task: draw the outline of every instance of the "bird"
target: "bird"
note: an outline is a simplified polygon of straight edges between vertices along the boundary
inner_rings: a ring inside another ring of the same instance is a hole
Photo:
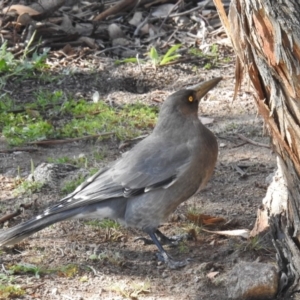
[[[206,126],[202,124],[198,116],[198,108],[201,98],[221,81],[223,77],[217,77],[180,90],[168,96],[161,106],[156,125],[151,134],[138,143],[134,147],[108,166],[101,169],[76,188],[73,192],[46,209],[40,214],[24,222],[0,232],[0,246],[14,245],[29,236],[55,223],[68,219],[112,219],[124,226],[140,229],[149,236],[158,249],[159,258],[171,269],[176,269],[187,265],[189,260],[179,261],[166,252],[158,238],[166,237],[157,229],[181,203],[187,200],[205,186],[212,175],[218,157],[218,144],[215,136]]]

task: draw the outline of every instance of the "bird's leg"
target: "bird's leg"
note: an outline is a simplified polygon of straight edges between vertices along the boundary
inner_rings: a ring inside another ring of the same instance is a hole
[[[162,232],[157,229],[155,232],[155,233],[159,239],[160,243],[163,245],[176,246],[182,241],[191,239],[191,236],[188,234],[172,236],[173,237],[168,237],[162,233]],[[150,239],[148,239],[144,237],[139,237],[135,239],[135,241],[142,240],[146,246],[147,245],[154,244],[154,241]]]
[[[161,260],[162,260],[167,264],[169,268],[173,269],[177,269],[178,268],[183,267],[188,264],[189,260],[187,259],[183,261],[177,261],[172,258],[163,248],[161,244],[154,233],[152,232],[148,232],[149,235],[153,242],[157,247],[159,250],[158,258]]]

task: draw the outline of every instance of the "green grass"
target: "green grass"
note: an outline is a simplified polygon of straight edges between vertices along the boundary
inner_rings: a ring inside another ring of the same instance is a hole
[[[80,168],[88,168],[88,160],[86,156],[85,155],[81,155],[83,156],[75,157],[71,158],[67,156],[57,157],[48,157],[47,160],[49,163],[62,164],[70,164]]]
[[[98,254],[93,254],[89,256],[89,259],[93,261],[98,261],[102,262],[106,261],[116,266],[121,266],[125,261],[124,257],[119,253],[121,252],[106,250],[104,250],[104,251]]]
[[[122,108],[113,108],[101,100],[97,103],[89,102],[83,99],[76,101],[73,99],[68,99],[60,90],[53,93],[39,91],[36,95],[35,101],[22,107],[15,105],[13,100],[9,99],[0,103],[0,130],[11,146],[17,146],[36,141],[47,139],[56,139],[75,138],[104,133],[111,132],[120,140],[124,140],[132,138],[142,134],[144,130],[148,130],[153,128],[156,122],[158,109],[152,106],[148,106],[141,103],[131,104],[124,105]],[[18,111],[12,111],[18,109]]]
[[[178,52],[177,54],[178,49],[183,45],[180,44],[176,44],[171,47],[168,50],[165,54],[159,54],[156,48],[155,47],[151,47],[149,52],[148,54],[148,61],[150,60],[154,68],[159,67],[165,66],[172,62],[175,62],[181,56]],[[116,59],[115,64],[129,63],[145,63],[147,60],[143,59],[138,59],[137,57],[133,57],[131,58],[126,58],[121,60],[117,60]]]
[[[149,56],[154,67],[157,66],[163,66],[168,64],[168,63],[176,61],[181,55],[175,52],[181,47],[181,44],[175,44],[177,45],[173,45],[164,55],[159,55],[155,47],[151,47],[149,54]]]
[[[14,191],[15,195],[28,194],[32,194],[37,192],[40,191],[43,185],[43,183],[39,182],[31,181],[24,179],[26,180],[21,180],[17,185],[16,183],[16,188]]]
[[[45,63],[48,54],[47,50],[42,53],[38,53],[36,50],[36,47],[30,47],[32,40],[26,45],[28,46],[24,49],[23,56],[19,58],[15,58],[13,54],[7,50],[7,43],[5,42],[1,45],[0,50],[0,87],[4,87],[6,83],[10,78],[19,79],[21,80],[25,78],[27,79],[33,77],[37,77],[36,72],[42,72],[46,69],[48,69],[48,65]]]
[[[38,278],[39,278],[41,273],[45,272],[45,271],[41,269],[41,268],[31,264],[16,264],[18,265],[14,265],[9,268],[9,273],[12,274],[16,275],[19,274],[31,274]]]
[[[0,273],[0,299],[22,299],[26,292],[26,291],[16,283],[19,282],[18,278],[22,275],[26,275],[26,279],[29,276],[33,276],[39,278],[44,275],[49,274],[54,274],[60,277],[72,278],[76,276],[79,272],[79,266],[75,264],[70,264],[64,265],[54,268],[46,268],[38,266],[31,264],[15,264],[17,265],[12,265],[7,268],[5,273]]]
[[[6,299],[4,300],[11,299],[21,299],[24,294],[25,294],[25,290],[22,289],[22,288],[17,285],[4,285],[0,284],[0,299]]]
[[[107,219],[103,219],[105,220],[93,220],[87,221],[84,223],[90,226],[97,227],[103,229],[113,229],[117,230],[121,228],[120,224],[113,220]]]
[[[79,178],[69,181],[65,183],[61,190],[61,193],[64,195],[66,195],[74,191],[86,178],[87,177],[79,176]]]
[[[208,52],[205,53],[201,50],[197,48],[193,48],[189,49],[189,54],[190,54],[197,57],[205,59],[206,62],[203,67],[204,69],[208,70],[219,67],[222,63],[227,63],[231,61],[231,57],[221,58],[220,55],[219,50],[219,46],[216,44],[212,44],[209,48]]]
[[[30,264],[17,264],[12,266],[8,268],[8,273],[12,275],[22,275],[24,274],[33,275],[38,278],[42,275],[48,274],[52,274],[54,273],[61,277],[73,277],[79,272],[79,268],[78,265],[74,264],[69,264],[61,266],[54,268],[45,268]]]

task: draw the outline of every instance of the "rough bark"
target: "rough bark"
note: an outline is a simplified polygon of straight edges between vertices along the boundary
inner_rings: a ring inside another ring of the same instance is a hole
[[[229,14],[227,18],[221,0],[214,0],[223,23],[237,55],[236,72],[237,85],[236,90],[240,85],[244,72],[248,74],[255,92],[254,98],[259,112],[262,116],[269,130],[274,148],[278,155],[280,166],[288,189],[287,205],[281,205],[280,213],[267,204],[263,209],[267,210],[267,215],[269,219],[274,239],[274,244],[278,254],[278,264],[282,272],[281,293],[287,295],[299,290],[300,266],[300,161],[300,33],[300,0],[232,0]]]

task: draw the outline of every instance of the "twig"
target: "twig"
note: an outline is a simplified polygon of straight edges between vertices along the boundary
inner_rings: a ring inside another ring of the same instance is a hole
[[[36,148],[31,147],[27,147],[21,148],[23,147],[17,148],[19,147],[11,149],[0,150],[0,153],[11,153],[20,151],[21,152],[34,152],[39,150]]]
[[[91,270],[93,273],[95,277],[101,277],[102,275],[103,274],[99,274],[99,272],[95,270],[95,268],[89,265],[84,265],[86,268],[86,266],[91,269]]]
[[[120,144],[118,148],[121,149],[122,149],[130,145],[147,137],[150,134],[145,134],[129,140],[127,140]]]
[[[161,48],[165,48],[173,37],[178,31],[178,28],[176,28],[172,33],[165,43],[163,44]]]
[[[121,1],[120,1],[115,5],[107,9],[103,12],[96,16],[93,21],[95,22],[99,22],[107,17],[111,15],[114,15],[128,8],[129,7],[135,6],[137,2],[137,0],[123,0]]]
[[[20,205],[20,208],[27,209],[31,208],[33,205],[32,201],[31,203],[23,204]]]
[[[236,165],[235,167],[234,165],[234,167],[238,173],[239,173],[242,178],[248,177],[247,176],[247,172],[243,171],[240,167]]]
[[[22,212],[21,208],[20,210],[19,208],[18,210],[10,214],[8,214],[4,216],[1,218],[0,219],[0,223],[3,223],[15,217],[16,216],[20,215]]]
[[[246,137],[240,134],[238,134],[238,137],[243,140],[249,143],[260,147],[264,147],[270,149],[270,146],[268,145],[253,141],[254,140],[249,139]]]
[[[46,140],[30,142],[29,144],[42,145],[49,145],[62,144],[74,142],[83,140],[96,138],[106,136],[113,135],[116,133],[114,132],[107,132],[109,133],[105,133],[92,135],[76,138],[71,138],[63,140],[59,140],[55,139],[51,140]]]
[[[178,8],[180,3],[182,0],[179,0],[172,8],[167,14],[161,24],[158,30],[160,32],[162,27],[165,23],[167,19],[168,19],[172,12]]]
[[[29,289],[29,288],[34,290],[40,287],[41,286],[45,285],[47,283],[45,282],[37,284],[30,284],[21,286],[23,290],[24,289]]]
[[[231,148],[236,148],[241,147],[249,143],[247,142],[243,142],[241,143],[236,145]]]
[[[133,35],[136,36],[140,33],[139,32],[144,25],[148,22],[149,16],[147,16],[137,27],[134,32]]]
[[[174,17],[186,15],[194,11],[196,11],[200,9],[205,8],[205,7],[208,3],[209,2],[211,1],[209,0],[206,1],[206,2],[191,9],[180,13],[177,13],[169,15],[170,18],[173,18]],[[150,18],[150,21],[156,21],[162,18],[166,18],[164,17],[153,17],[155,18]]]
[[[119,49],[130,50],[132,49],[123,46],[117,45],[119,46],[109,47],[111,48],[106,48],[103,50],[96,52],[95,55],[98,55],[109,51]]]

